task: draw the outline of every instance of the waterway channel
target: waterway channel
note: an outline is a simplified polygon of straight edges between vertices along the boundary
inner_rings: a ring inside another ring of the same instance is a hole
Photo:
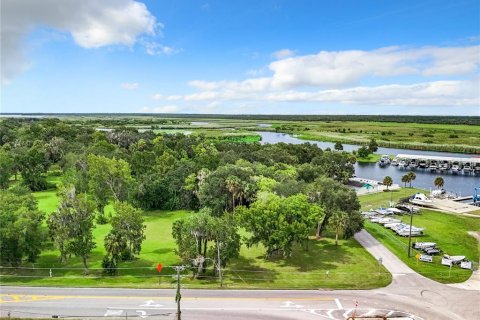
[[[480,176],[476,175],[464,175],[462,174],[454,175],[447,173],[431,173],[430,171],[422,169],[415,169],[416,179],[412,182],[413,186],[429,190],[434,188],[433,180],[438,176],[443,176],[445,183],[444,188],[450,192],[463,196],[472,195],[475,187],[480,187]],[[381,181],[386,176],[390,176],[395,183],[402,185],[401,178],[404,174],[410,170],[392,166],[381,167],[374,163],[355,163],[355,175],[358,177],[371,179]],[[281,142],[295,144],[300,144],[308,142],[314,144],[323,149],[329,148],[333,149],[334,143],[328,142],[298,139],[288,134],[272,132],[257,132],[262,138],[261,143],[264,144],[268,143],[272,144]],[[429,155],[453,157],[463,157],[468,158],[475,157],[475,155],[443,152],[412,150],[379,147],[376,153],[381,154],[395,155],[400,154],[410,154]],[[343,144],[344,150],[350,152],[359,148],[358,145]]]

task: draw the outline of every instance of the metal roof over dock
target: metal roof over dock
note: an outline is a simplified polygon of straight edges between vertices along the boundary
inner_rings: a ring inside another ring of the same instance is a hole
[[[454,162],[456,161],[462,163],[470,162],[471,163],[479,163],[480,165],[480,157],[471,157],[467,158],[463,157],[454,157],[438,156],[426,155],[404,154],[398,154],[396,157],[399,159],[404,159],[427,160],[446,161],[450,162]]]

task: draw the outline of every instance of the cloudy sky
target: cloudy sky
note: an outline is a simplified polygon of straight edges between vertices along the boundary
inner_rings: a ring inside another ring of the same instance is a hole
[[[115,112],[275,114],[387,114],[480,115],[480,4],[479,0],[333,1],[300,0],[290,1],[248,0],[244,1],[114,0],[1,0],[1,112]]]

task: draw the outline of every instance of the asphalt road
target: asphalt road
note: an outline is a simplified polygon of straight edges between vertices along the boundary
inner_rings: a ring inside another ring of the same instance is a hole
[[[188,290],[182,290],[181,310],[183,319],[227,319],[231,320],[242,319],[346,319],[352,316],[385,316],[389,318],[451,320],[459,319],[472,320],[480,319],[480,291],[459,289],[432,281],[415,273],[366,232],[356,234],[356,239],[377,258],[382,257],[384,265],[393,275],[393,282],[388,287],[372,290]],[[94,319],[107,317],[111,319],[145,318],[152,319],[176,319],[175,290],[137,289],[77,288],[9,287],[0,287],[0,312],[1,316],[30,317],[88,318]]]

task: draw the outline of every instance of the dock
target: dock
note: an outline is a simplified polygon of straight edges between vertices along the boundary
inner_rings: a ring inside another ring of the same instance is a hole
[[[469,175],[471,174],[476,175],[480,174],[480,157],[454,157],[413,154],[398,154],[394,160],[394,165],[399,166],[399,168],[405,168],[416,169],[416,168],[429,170],[432,172],[448,173],[457,174],[463,173],[465,175]]]
[[[469,163],[475,165],[480,165],[480,157],[468,157],[470,158],[462,157],[454,157],[438,156],[426,155],[404,154],[399,154],[395,157],[400,160],[401,159],[410,161],[415,160],[423,160],[428,162],[437,161],[437,162],[444,161],[448,163],[458,162],[461,164]]]

